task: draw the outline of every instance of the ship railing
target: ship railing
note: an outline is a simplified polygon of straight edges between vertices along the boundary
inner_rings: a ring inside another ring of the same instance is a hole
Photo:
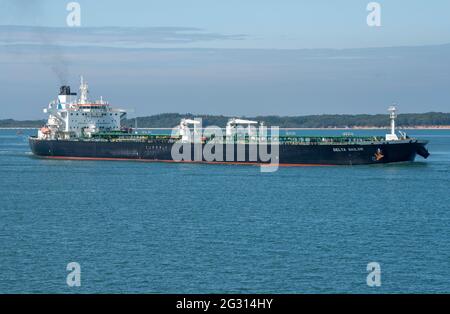
[[[290,145],[321,145],[358,144],[377,143],[385,141],[384,137],[379,136],[365,137],[359,137],[353,136],[349,137],[343,136],[285,136],[287,135],[273,136],[248,136],[216,137],[212,136],[207,138],[202,137],[200,143],[223,144],[254,144],[259,143]],[[101,132],[92,134],[90,139],[99,140],[122,141],[164,142],[173,143],[179,141],[182,137],[163,134],[134,134],[121,131],[111,131],[109,132]]]
[[[252,143],[265,143],[269,144],[273,143],[277,143],[285,145],[325,145],[348,144],[357,144],[379,142],[384,141],[384,137],[379,136],[365,137],[359,137],[353,136],[349,137],[341,136],[287,136],[283,135],[278,137],[270,136],[257,136],[259,137],[251,136],[238,136],[219,138],[209,137],[206,142],[211,143],[243,143],[247,144]]]

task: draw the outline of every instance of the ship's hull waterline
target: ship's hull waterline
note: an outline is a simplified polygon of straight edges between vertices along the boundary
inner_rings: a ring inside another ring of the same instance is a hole
[[[267,156],[260,156],[258,147],[252,150],[248,144],[222,145],[222,158],[216,156],[215,160],[211,161],[203,156],[195,158],[196,149],[192,143],[191,157],[183,160],[185,162],[211,163],[250,164],[278,163],[283,166],[322,165],[349,165],[382,164],[396,162],[413,162],[417,154],[427,159],[429,154],[426,148],[427,141],[413,139],[400,141],[351,144],[298,145],[279,145],[279,154],[272,154],[272,159],[267,159]],[[33,154],[39,157],[59,159],[114,160],[156,161],[165,162],[179,162],[172,157],[172,149],[173,143],[165,142],[111,141],[67,140],[44,140],[30,137],[29,142]],[[268,144],[268,154],[272,153]],[[227,154],[227,150],[232,150],[232,152]],[[257,152],[256,157],[252,152]]]

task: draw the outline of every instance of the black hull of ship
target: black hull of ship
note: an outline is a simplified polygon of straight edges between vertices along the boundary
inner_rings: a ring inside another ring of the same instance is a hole
[[[417,154],[425,158],[429,155],[425,147],[428,142],[417,140],[405,141],[359,144],[307,145],[279,145],[279,165],[348,165],[379,164],[397,162],[413,162]],[[42,140],[35,138],[29,138],[30,146],[34,155],[41,157],[60,159],[122,160],[174,162],[171,151],[174,144],[162,141],[151,143],[135,141],[114,142],[110,141],[60,140]],[[254,164],[267,163],[267,159],[261,159],[258,152],[256,157],[249,155],[249,144],[235,144],[230,146],[224,145],[222,158],[218,158],[214,161],[209,161],[197,154],[197,159],[192,145],[191,158],[186,158],[185,162],[224,163]],[[225,152],[233,146],[234,156]],[[241,153],[238,158],[238,151],[245,151],[245,158]]]

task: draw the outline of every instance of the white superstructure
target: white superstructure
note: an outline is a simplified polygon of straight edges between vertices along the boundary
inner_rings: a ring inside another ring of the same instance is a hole
[[[242,125],[247,126],[248,136],[253,135],[254,131],[253,132],[252,126],[254,127],[258,125],[258,122],[256,121],[234,118],[229,120],[226,126],[226,135],[227,137],[231,137],[235,135],[237,131],[237,127]]]
[[[71,93],[69,86],[61,86],[57,100],[51,102],[44,111],[49,114],[46,126],[39,131],[38,136],[41,139],[48,139],[63,138],[65,139],[77,137],[90,137],[92,134],[100,132],[119,131],[121,128],[121,122],[126,116],[126,111],[119,109],[113,109],[101,96],[100,100],[92,101],[89,100],[89,92],[88,85],[81,76],[80,93],[79,98],[76,98],[76,93]]]
[[[200,136],[201,130],[198,130],[198,126],[199,126],[201,122],[197,120],[187,119],[181,119],[179,127],[178,125],[179,134],[182,138],[182,142],[190,142],[194,139],[198,138]],[[191,138],[191,132],[189,126],[189,125],[193,125],[194,131],[193,129],[194,133],[193,134],[194,138]]]

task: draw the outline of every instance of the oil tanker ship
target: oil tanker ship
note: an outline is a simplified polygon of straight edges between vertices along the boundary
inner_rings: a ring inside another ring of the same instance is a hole
[[[396,107],[390,107],[390,132],[384,136],[307,136],[281,135],[272,127],[269,132],[262,123],[237,118],[228,120],[224,134],[220,128],[201,128],[201,122],[196,119],[182,119],[179,125],[173,129],[172,134],[140,134],[122,126],[127,114],[125,110],[112,108],[105,100],[89,101],[88,84],[81,79],[79,98],[76,93],[72,93],[69,86],[61,86],[58,98],[50,103],[44,112],[48,114],[48,122],[38,131],[38,135],[29,138],[29,143],[34,156],[57,159],[106,160],[123,160],[177,162],[260,164],[273,164],[290,166],[311,165],[347,165],[380,164],[396,162],[413,162],[418,154],[425,159],[430,155],[426,147],[428,141],[408,137],[404,132],[396,132],[395,122],[396,116]]]

